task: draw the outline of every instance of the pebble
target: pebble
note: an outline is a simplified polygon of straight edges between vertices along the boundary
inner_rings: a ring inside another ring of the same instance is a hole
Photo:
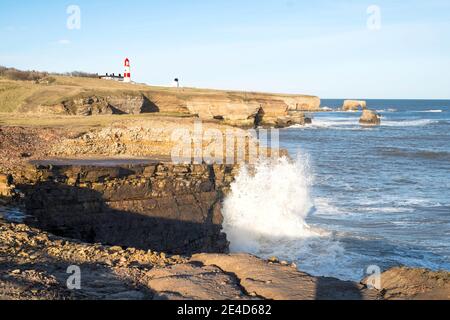
[[[268,261],[272,263],[279,263],[279,259],[276,257],[270,257]]]

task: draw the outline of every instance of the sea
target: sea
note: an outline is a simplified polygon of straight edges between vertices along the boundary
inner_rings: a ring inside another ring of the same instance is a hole
[[[359,123],[361,112],[340,112],[343,100],[322,100],[322,105],[331,111],[313,114],[312,125],[291,127],[280,131],[280,147],[288,150],[291,158],[274,161],[261,161],[253,172],[243,169],[232,186],[232,191],[224,203],[224,226],[233,252],[247,252],[266,258],[274,256],[296,264],[299,270],[318,276],[328,276],[346,280],[358,281],[378,270],[384,271],[392,267],[401,266],[450,271],[450,100],[367,100],[368,108],[377,111],[381,116],[381,127],[362,127]]]

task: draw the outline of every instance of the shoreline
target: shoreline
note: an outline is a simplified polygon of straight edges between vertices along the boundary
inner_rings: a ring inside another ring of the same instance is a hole
[[[180,127],[193,128],[196,117],[177,114],[152,113],[138,115],[66,116],[44,115],[37,117],[20,114],[10,114],[0,119],[0,142],[6,147],[1,150],[0,173],[13,175],[13,183],[35,191],[40,203],[47,203],[48,207],[34,207],[42,212],[70,212],[86,205],[74,201],[82,190],[93,208],[100,206],[116,206],[116,227],[137,211],[146,214],[144,202],[158,199],[172,207],[181,203],[186,209],[172,212],[189,212],[188,217],[204,224],[206,220],[198,220],[200,212],[217,212],[208,219],[221,229],[223,218],[215,204],[222,202],[238,169],[238,163],[221,177],[223,185],[213,182],[220,170],[209,176],[210,169],[203,168],[197,184],[189,175],[196,170],[173,166],[169,155],[174,145],[170,138],[171,131]],[[65,267],[70,263],[80,262],[86,264],[83,253],[81,259],[73,249],[79,246],[92,253],[86,269],[98,276],[120,278],[119,292],[108,292],[103,298],[131,299],[173,299],[177,298],[194,299],[206,298],[205,291],[215,299],[383,299],[445,298],[450,272],[432,272],[420,269],[396,268],[385,271],[387,286],[377,290],[370,290],[364,284],[322,277],[314,277],[298,271],[296,265],[275,259],[268,261],[246,254],[227,254],[224,248],[219,256],[213,247],[208,255],[200,249],[194,255],[176,256],[176,263],[172,266],[169,253],[149,254],[130,243],[113,249],[123,255],[129,250],[139,253],[138,261],[160,257],[145,266],[137,266],[133,256],[125,255],[117,262],[105,260],[112,248],[97,244],[87,244],[82,238],[91,242],[109,242],[85,233],[77,240],[70,240],[71,237],[56,237],[55,260],[56,266],[52,267],[34,258],[35,254],[44,256],[49,253],[40,247],[28,248],[27,241],[22,240],[23,233],[43,239],[55,237],[51,232],[44,232],[46,228],[56,231],[66,223],[76,230],[77,224],[61,216],[62,224],[33,229],[25,225],[0,222],[1,227],[9,235],[7,239],[0,239],[1,255],[7,277],[0,280],[0,288],[13,287],[23,280],[38,279],[36,284],[45,288],[38,295],[25,288],[16,287],[17,298],[44,299],[83,299],[102,298],[96,288],[88,288],[89,292],[79,295],[64,288]],[[147,186],[161,180],[165,186],[170,185],[174,174],[175,180],[198,186],[186,189],[189,194],[178,199],[170,195],[171,189],[162,189],[153,194],[148,193]],[[188,278],[189,290],[175,294],[166,292],[167,288],[180,285],[168,280],[175,275],[183,275]],[[205,130],[217,130],[223,134],[229,129],[240,131],[245,135],[245,131],[216,120],[207,120],[202,123]],[[40,198],[43,190],[55,191],[65,187],[67,206],[63,207],[50,198]],[[139,165],[168,167],[160,172],[145,176],[140,175],[145,169],[134,171]],[[225,296],[210,288],[211,283],[228,283]],[[252,270],[255,265],[259,266],[254,272],[260,279],[259,286],[249,279],[250,275],[245,270]],[[211,272],[217,276],[205,281],[201,280],[203,272]],[[68,252],[76,256],[74,260],[67,261],[61,258]],[[151,213],[162,216],[171,210],[159,209]],[[164,280],[155,284],[147,279],[157,276]],[[17,252],[26,252],[25,256],[14,260]],[[29,264],[28,270],[13,267]],[[207,202],[192,202],[206,196]],[[11,243],[19,243],[13,254]],[[295,277],[295,282],[285,281],[286,277]],[[304,283],[305,279],[316,285],[311,287]],[[106,196],[106,203],[95,201]],[[98,235],[103,232],[101,228],[92,233]],[[144,249],[156,249],[148,243]],[[114,172],[126,169],[127,174]],[[202,204],[196,209],[191,208],[198,203]],[[96,191],[87,194],[85,189]],[[416,290],[419,283],[423,290]],[[258,142],[249,140],[249,145]],[[219,235],[215,230],[214,240]],[[69,172],[76,172],[76,177]],[[78,210],[77,214],[87,209]]]
[[[311,276],[297,270],[296,266],[287,262],[274,259],[266,261],[247,254],[201,254],[173,257],[162,253],[152,254],[147,258],[145,252],[134,248],[106,247],[99,244],[86,244],[77,240],[56,237],[48,233],[20,224],[7,223],[2,221],[0,225],[7,237],[1,239],[1,258],[6,277],[1,280],[0,288],[15,286],[19,278],[37,277],[37,286],[43,286],[39,294],[34,295],[27,289],[16,287],[18,296],[10,298],[49,299],[111,299],[171,299],[175,298],[196,299],[208,298],[202,295],[211,282],[203,283],[199,274],[211,272],[217,276],[207,281],[217,281],[230,284],[228,296],[223,296],[214,290],[208,289],[208,296],[217,299],[367,299],[384,299],[445,298],[445,288],[450,281],[450,273],[431,272],[420,269],[399,268],[386,271],[388,279],[402,277],[392,282],[387,281],[388,287],[381,290],[369,290],[366,285],[329,278]],[[88,293],[67,291],[64,285],[65,268],[71,263],[86,263],[83,252],[87,251],[95,253],[89,257],[95,265],[87,268],[89,273],[110,277],[120,275],[120,292],[110,292],[103,295],[90,287]],[[31,237],[41,239],[55,239],[56,265],[47,267],[48,261],[43,264],[37,257],[47,255],[48,251],[41,247],[29,247]],[[124,259],[120,258],[116,262],[108,260],[108,250],[114,250],[112,256],[116,258],[115,252],[139,252],[138,264],[142,259],[156,259],[154,263],[139,267],[134,259],[127,255]],[[170,280],[173,276],[181,274],[188,278],[189,290],[175,294],[166,292],[167,288],[179,285]],[[93,162],[102,168],[104,161],[97,163],[102,157],[97,156],[95,160],[78,161],[66,163],[66,167],[88,167]],[[256,285],[253,281],[249,282],[247,272],[256,265],[260,266],[251,274],[261,276],[261,285]],[[42,168],[48,167],[51,163],[33,162],[33,155],[18,162],[32,162],[36,166]],[[148,277],[154,277],[153,272],[162,277],[160,282],[147,282]],[[422,290],[416,291],[417,281],[428,284]],[[116,158],[103,168],[117,168]],[[50,157],[48,151],[43,148],[39,150],[39,158],[44,154]],[[68,254],[74,255],[74,260],[60,261]],[[14,134],[20,129],[23,135],[27,129],[10,127]],[[305,278],[317,285],[313,287],[305,286]],[[25,269],[14,267],[25,264],[31,265]],[[51,168],[64,167],[64,163],[55,164]],[[401,282],[403,287],[398,289],[395,285],[397,281]],[[125,165],[132,166],[137,164],[133,161],[129,164],[126,160]],[[77,249],[80,244],[83,249],[79,254]],[[297,280],[292,281],[292,271]],[[31,130],[32,135],[41,133]],[[49,129],[42,129],[46,135]],[[282,280],[289,276],[290,281]],[[196,266],[201,261],[202,267]],[[23,238],[25,232],[27,236]]]

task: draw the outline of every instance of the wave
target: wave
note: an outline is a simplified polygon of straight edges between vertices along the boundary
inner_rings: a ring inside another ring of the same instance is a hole
[[[438,109],[434,109],[436,110],[428,110],[418,111],[414,111],[412,112],[421,113],[441,113],[445,111]]]
[[[224,219],[224,229],[230,242],[230,248],[232,252],[246,252],[265,258],[276,256],[282,259],[296,262],[301,270],[314,275],[337,276],[345,277],[346,268],[336,270],[336,260],[342,261],[345,257],[345,251],[341,244],[333,238],[332,233],[322,229],[312,227],[307,224],[306,219],[315,206],[310,194],[310,189],[313,179],[310,173],[308,158],[299,156],[295,162],[286,158],[261,161],[252,169],[246,167],[242,168],[231,187],[231,193],[225,200],[223,209]]]
[[[322,129],[331,128],[341,130],[360,130],[362,129],[359,123],[359,119],[354,118],[346,119],[334,117],[329,118],[313,119],[312,123],[305,126],[300,125],[296,125],[291,127],[293,129]]]
[[[397,121],[393,120],[385,120],[381,122],[381,126],[398,127],[420,126],[424,126],[437,123],[439,121],[428,119],[420,119],[418,120],[401,120]]]
[[[396,112],[399,110],[392,108],[388,108],[390,109],[382,109],[376,111],[379,113],[391,113]]]
[[[326,129],[328,128],[340,130],[369,130],[372,128],[363,128],[359,123],[359,118],[355,117],[351,118],[328,117],[326,118],[315,118],[312,120],[312,124],[304,125],[295,125],[290,127],[290,129]],[[387,120],[386,118],[382,118],[381,125],[383,127],[404,127],[425,126],[433,124],[447,124],[447,122],[444,123],[440,120],[425,119],[407,120]]]

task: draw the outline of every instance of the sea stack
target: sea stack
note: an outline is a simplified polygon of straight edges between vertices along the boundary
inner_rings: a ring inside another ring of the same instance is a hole
[[[357,111],[361,108],[363,110],[367,109],[367,105],[366,101],[350,100],[345,100],[342,109],[344,111]]]
[[[360,119],[360,124],[363,125],[380,125],[381,123],[381,118],[375,111],[369,110],[365,109],[367,110],[364,110]]]

